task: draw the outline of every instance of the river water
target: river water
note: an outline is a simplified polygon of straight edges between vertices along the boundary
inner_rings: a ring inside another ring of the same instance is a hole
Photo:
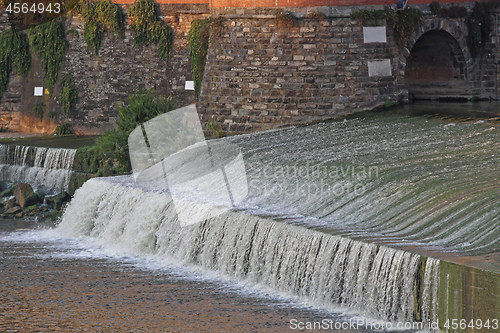
[[[147,191],[136,186],[130,177],[92,180],[79,190],[57,227],[26,222],[0,222],[1,279],[0,284],[0,330],[13,332],[46,331],[243,332],[283,332],[320,322],[325,325],[322,331],[417,332],[421,329],[380,330],[376,328],[419,322],[432,326],[442,311],[440,260],[456,262],[499,274],[500,137],[496,109],[482,111],[471,105],[443,107],[450,109],[462,108],[488,119],[433,115],[426,105],[406,110],[359,115],[337,121],[224,139],[240,147],[245,161],[248,195],[234,210],[213,214],[209,221],[186,226],[179,223],[172,199],[165,193]],[[192,217],[197,214],[196,204],[187,208]],[[415,294],[415,285],[422,290]]]
[[[221,278],[210,272],[195,267],[185,268],[139,257],[116,254],[107,249],[87,241],[62,239],[51,231],[54,225],[15,220],[2,220],[0,226],[0,331],[5,332],[271,332],[299,331],[295,327],[309,323],[321,323],[324,331],[347,332],[373,332],[373,328],[384,324],[374,319],[368,323],[365,318],[354,316],[352,310],[339,308],[321,309],[315,308],[302,300],[253,286]],[[409,332],[414,330],[396,330],[396,332]]]

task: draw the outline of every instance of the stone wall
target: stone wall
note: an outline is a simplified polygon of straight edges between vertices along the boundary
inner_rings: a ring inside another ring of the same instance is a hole
[[[58,84],[52,95],[33,97],[34,86],[44,86],[40,60],[34,55],[32,69],[25,78],[13,75],[8,89],[0,103],[0,126],[28,132],[52,132],[57,124],[70,121],[80,133],[100,133],[114,125],[117,113],[116,103],[124,100],[129,92],[139,89],[154,89],[161,95],[175,95],[180,106],[196,102],[193,92],[185,90],[185,81],[191,79],[187,37],[193,19],[221,13],[225,18],[222,29],[214,34],[208,54],[198,109],[202,122],[222,127],[227,134],[260,130],[324,120],[408,99],[408,86],[413,85],[411,96],[421,97],[462,96],[497,97],[498,75],[496,64],[499,55],[494,34],[480,57],[472,59],[466,42],[467,31],[465,19],[445,19],[427,14],[424,26],[417,32],[406,47],[397,47],[391,27],[381,20],[378,27],[363,27],[348,18],[348,12],[360,7],[339,6],[321,7],[292,7],[298,18],[293,25],[278,24],[275,19],[275,9],[255,7],[247,8],[215,8],[212,3],[160,4],[162,19],[175,29],[174,47],[168,62],[159,60],[155,46],[137,47],[133,40],[133,32],[127,29],[124,39],[105,35],[98,55],[87,49],[83,36],[83,23],[79,17],[72,17],[65,22],[70,47],[60,72],[74,74],[79,97],[77,104],[67,118],[60,116],[56,121],[47,117],[42,121],[30,111],[35,103],[42,101],[47,105],[47,113],[51,111],[60,112]],[[322,10],[328,18],[322,20],[313,20],[305,18],[307,11]],[[420,54],[412,49],[426,32],[440,32],[422,41]],[[415,59],[428,56],[424,66],[410,58],[412,50]],[[442,58],[438,63],[433,56],[453,53],[454,58]],[[427,51],[438,41],[441,49],[433,53]],[[125,13],[131,2],[123,0],[122,8]],[[0,31],[9,24],[0,20]]]
[[[59,123],[70,122],[79,133],[96,134],[114,126],[117,114],[116,104],[125,99],[129,93],[138,89],[154,89],[158,94],[175,96],[179,106],[195,103],[194,92],[185,90],[185,80],[191,80],[191,74],[187,36],[193,19],[208,15],[208,5],[198,4],[185,5],[181,4],[169,4],[160,6],[162,18],[174,28],[175,33],[173,49],[167,62],[158,58],[156,46],[136,46],[133,37],[133,31],[127,28],[124,39],[111,35],[105,34],[97,56],[92,50],[88,50],[83,36],[84,24],[80,17],[75,16],[65,20],[65,28],[70,47],[59,73],[59,78],[66,73],[73,74],[78,92],[78,101],[67,117],[60,115],[60,106],[57,100],[59,95],[59,84],[56,84],[54,94],[34,97],[34,86],[45,86],[40,60],[34,55],[31,69],[26,77],[20,77],[13,73],[9,86],[0,103],[0,126],[23,132],[51,133]],[[46,116],[41,120],[31,112],[33,104],[42,102],[46,105],[46,115],[54,110],[58,115],[56,121]],[[122,6],[124,13],[130,5]],[[0,22],[4,28],[9,22]]]
[[[293,26],[279,26],[273,16],[240,19],[234,18],[225,22],[224,28],[214,35],[214,39],[209,50],[198,108],[203,122],[217,122],[228,133],[252,131],[327,119],[376,107],[387,102],[407,99],[407,90],[396,74],[399,55],[391,29],[381,25],[379,32],[380,39],[366,39],[363,28],[354,21],[344,18],[333,18],[322,20],[298,19]]]

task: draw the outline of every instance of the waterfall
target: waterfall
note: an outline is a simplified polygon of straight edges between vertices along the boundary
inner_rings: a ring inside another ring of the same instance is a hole
[[[432,258],[428,258],[426,262],[424,280],[422,307],[422,318],[431,322],[437,322],[438,320],[439,309],[438,296],[438,291],[440,280],[439,260]]]
[[[500,129],[484,123],[448,124],[436,119],[383,114],[295,128],[224,138],[241,149],[246,181],[233,186],[241,190],[247,184],[247,196],[230,210],[221,202],[187,189],[181,193],[182,200],[171,199],[165,185],[140,188],[132,176],[92,179],[79,189],[65,211],[57,231],[67,237],[88,237],[105,246],[136,255],[154,256],[158,259],[217,272],[219,276],[245,282],[304,299],[320,307],[334,305],[356,309],[361,315],[393,322],[447,323],[442,319],[497,318],[498,250],[500,243],[500,190]],[[202,163],[177,163],[175,169],[189,176],[196,175],[200,165],[224,166],[204,159],[201,153],[193,157]],[[152,176],[164,176],[166,168],[152,170]],[[214,183],[206,182],[208,189],[215,191],[222,179]],[[232,185],[233,174],[228,173],[225,185]]]
[[[356,239],[367,239],[380,244],[432,248],[442,252],[463,253],[469,255],[482,255],[497,252],[500,247],[500,149],[500,128],[481,123],[459,124],[447,124],[435,119],[383,114],[341,121],[230,138],[226,140],[241,147],[247,169],[249,192],[244,209],[280,215],[314,218],[324,227],[335,229],[337,234]]]
[[[44,191],[55,192],[68,191],[69,189],[74,159],[76,153],[76,149],[49,148],[41,147],[0,145],[0,175],[1,179],[13,182],[23,182],[28,183],[35,188],[43,187]]]
[[[73,237],[90,236],[107,245],[120,246],[132,254],[152,255],[190,265],[197,265],[231,278],[269,287],[280,292],[305,298],[319,306],[340,305],[357,309],[360,313],[385,320],[408,322],[418,318],[427,323],[436,316],[435,277],[439,260],[427,261],[425,272],[425,281],[419,281],[419,272],[424,258],[417,254],[341,237],[315,230],[238,211],[230,211],[196,224],[185,226],[179,222],[171,199],[166,193],[145,191],[132,185],[132,178],[116,177],[104,179],[91,179],[80,188],[65,211],[57,230],[63,235]],[[423,295],[417,295],[416,285],[424,284]],[[189,206],[196,215],[197,204],[193,203]]]

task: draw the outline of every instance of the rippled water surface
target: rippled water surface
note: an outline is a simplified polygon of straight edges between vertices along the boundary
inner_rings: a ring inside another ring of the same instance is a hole
[[[157,262],[126,256],[111,255],[101,248],[65,239],[58,239],[38,229],[51,226],[20,221],[0,220],[0,332],[234,332],[294,332],[290,328],[290,320],[295,319],[299,322],[318,322],[325,320],[347,324],[359,319],[346,314],[342,315],[337,311],[313,309],[299,301],[258,290],[252,287],[218,278],[206,272],[200,272],[161,265]],[[357,329],[345,329],[340,332],[375,332],[362,326]]]
[[[144,191],[131,184],[132,176],[90,181],[75,196],[56,231],[33,230],[43,226],[27,222],[0,220],[0,331],[15,332],[91,331],[96,332],[290,332],[290,319],[311,323],[326,318],[340,323],[375,316],[398,320],[424,314],[431,321],[447,303],[436,297],[440,285],[439,260],[423,258],[429,256],[478,267],[496,273],[500,271],[500,129],[492,109],[489,119],[430,115],[425,107],[415,111],[419,115],[398,112],[369,113],[336,121],[223,139],[238,145],[243,155],[249,195],[233,211],[218,215],[210,221],[186,226],[179,225],[173,205],[160,193]],[[423,308],[415,310],[413,300],[418,296]],[[416,296],[414,286],[422,282],[422,290]],[[335,332],[375,331],[348,329]],[[422,280],[417,280],[416,271],[422,272]]]

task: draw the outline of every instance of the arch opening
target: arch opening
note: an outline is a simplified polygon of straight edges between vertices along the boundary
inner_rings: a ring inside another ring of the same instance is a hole
[[[452,35],[445,31],[441,30],[433,30],[425,33],[418,39],[412,48],[406,64],[404,79],[405,84],[409,90],[409,95],[411,99],[435,99],[462,95],[460,92],[467,88],[466,60],[458,42]]]

